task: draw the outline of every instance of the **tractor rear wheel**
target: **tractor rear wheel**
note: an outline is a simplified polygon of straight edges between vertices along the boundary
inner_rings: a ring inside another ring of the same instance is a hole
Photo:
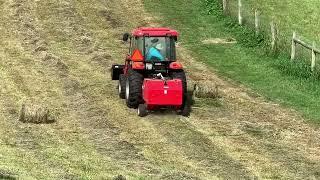
[[[176,79],[180,79],[182,81],[183,89],[183,93],[184,97],[186,96],[187,92],[187,81],[185,73],[182,69],[181,71],[173,72],[171,72],[171,78]]]
[[[186,95],[186,99],[185,99],[182,107],[181,108],[181,115],[185,117],[189,117],[191,112],[191,105],[190,101],[191,99],[187,96]]]
[[[126,81],[126,89],[125,93],[126,103],[129,108],[138,108],[139,104],[141,104],[143,103],[142,92],[143,79],[143,75],[131,69],[129,69],[128,74]]]
[[[121,99],[125,99],[126,82],[126,78],[124,74],[120,74],[119,78],[118,87],[119,96]]]
[[[144,117],[148,115],[147,108],[145,104],[140,104],[138,107],[137,113],[138,111],[138,116],[143,117]]]
[[[185,73],[182,69],[181,71],[171,72],[171,77],[174,79],[180,79],[182,81],[183,91],[183,102],[182,106],[180,110],[181,110],[181,115],[186,117],[190,115],[190,105],[188,96],[187,87],[187,81]]]

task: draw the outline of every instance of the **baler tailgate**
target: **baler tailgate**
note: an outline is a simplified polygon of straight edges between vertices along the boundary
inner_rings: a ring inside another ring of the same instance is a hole
[[[143,90],[143,94],[144,100],[146,103],[146,105],[168,106],[181,106],[183,101],[183,93],[182,82],[180,79],[168,80],[167,81],[156,79],[145,79],[144,81]]]

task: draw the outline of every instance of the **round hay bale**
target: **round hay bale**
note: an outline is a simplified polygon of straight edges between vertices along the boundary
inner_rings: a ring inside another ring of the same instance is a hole
[[[206,81],[204,82],[199,82],[194,85],[194,96],[198,98],[206,98],[215,99],[220,97],[219,94],[218,85],[211,83],[213,82],[208,82]]]
[[[55,119],[50,116],[50,111],[45,107],[33,105],[28,106],[28,107],[24,104],[23,104],[20,111],[19,121],[23,122],[24,123],[44,124],[47,124],[55,122]]]

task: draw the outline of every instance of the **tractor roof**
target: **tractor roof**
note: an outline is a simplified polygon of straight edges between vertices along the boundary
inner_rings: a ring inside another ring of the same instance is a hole
[[[133,36],[139,36],[137,37],[146,36],[177,36],[180,34],[177,31],[169,28],[159,28],[145,27],[141,27],[136,29],[132,31]]]

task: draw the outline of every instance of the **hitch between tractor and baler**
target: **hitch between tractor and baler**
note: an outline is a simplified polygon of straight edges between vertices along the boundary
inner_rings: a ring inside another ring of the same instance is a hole
[[[111,72],[111,76],[112,80],[119,80],[120,74],[121,74],[125,73],[123,72],[125,65],[112,65]]]

